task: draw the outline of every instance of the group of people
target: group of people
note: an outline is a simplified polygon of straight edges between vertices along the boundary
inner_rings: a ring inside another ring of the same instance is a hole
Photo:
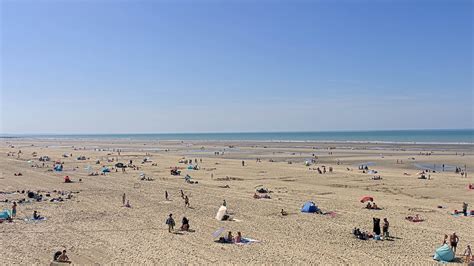
[[[168,225],[168,232],[170,233],[174,232],[174,228],[176,224],[172,214],[169,214],[168,218],[166,220],[165,224]],[[183,217],[182,220],[182,224],[180,228],[181,231],[188,231],[190,230],[189,219],[185,217]]]
[[[389,232],[389,222],[387,218],[384,218],[382,228],[380,224],[380,219],[374,217],[373,220],[373,233],[369,233],[368,231],[362,231],[358,228],[354,228],[352,234],[357,238],[361,240],[369,240],[367,239],[372,238],[375,240],[379,240],[386,239],[390,237]]]
[[[366,207],[366,209],[378,210],[382,209],[380,207],[379,208],[375,202],[368,201]]]
[[[221,243],[242,243],[242,236],[241,232],[237,232],[237,235],[235,237],[233,236],[231,231],[229,231],[226,237],[221,237],[218,242]]]

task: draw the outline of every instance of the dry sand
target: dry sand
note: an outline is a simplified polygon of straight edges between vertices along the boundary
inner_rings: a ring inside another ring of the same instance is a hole
[[[118,140],[112,141],[4,139],[0,145],[0,191],[35,190],[51,191],[56,190],[77,191],[73,198],[60,203],[44,201],[18,205],[18,218],[14,222],[0,224],[0,252],[1,264],[49,264],[55,251],[66,248],[72,261],[79,264],[106,263],[251,263],[392,264],[420,263],[433,265],[432,254],[441,243],[444,235],[456,231],[460,237],[458,258],[468,243],[474,243],[474,217],[453,217],[450,212],[461,207],[464,200],[474,209],[474,190],[467,190],[467,183],[474,183],[472,172],[467,179],[452,172],[431,173],[431,180],[416,179],[419,171],[412,163],[419,162],[455,165],[474,169],[473,145],[405,145],[225,142],[145,142]],[[372,217],[389,218],[392,241],[361,241],[352,237],[351,230],[356,227],[372,231]],[[227,245],[216,243],[212,233],[221,227],[236,234],[239,230],[244,236],[262,241],[249,245]],[[113,171],[105,176],[88,176],[87,165],[99,172],[101,165],[113,166],[116,162],[107,162],[107,157],[127,164],[130,159],[139,166],[139,170],[127,169],[127,173]],[[191,227],[196,231],[179,234],[169,234],[164,220],[172,212],[179,227],[183,215],[189,218]],[[177,162],[183,157],[203,159],[200,170],[184,170],[182,176],[170,176],[169,166],[186,166]],[[50,172],[52,162],[47,162],[48,168],[36,168],[26,161],[31,160],[41,165],[37,158],[44,155],[64,162],[64,172]],[[300,207],[308,200],[314,201],[324,211],[335,211],[335,216],[300,213]],[[229,211],[240,221],[227,222],[217,221],[214,217],[224,198],[227,202]],[[371,175],[357,171],[357,163],[373,162],[383,180],[371,180]],[[363,195],[372,195],[383,211],[365,210],[359,200]],[[270,200],[257,200],[252,198],[256,187],[261,185],[273,190]],[[34,210],[47,217],[46,222],[28,223],[21,219],[31,215]],[[308,169],[322,165],[334,167],[333,173],[320,174]],[[25,194],[0,194],[0,201],[22,199]],[[426,221],[419,223],[407,222],[404,217],[419,213]],[[314,153],[318,156],[318,164],[307,167],[302,163]],[[121,207],[121,193],[126,193],[133,208]],[[190,199],[191,208],[185,208],[180,195],[181,188]],[[199,184],[185,184],[183,174],[190,174]],[[156,180],[140,181],[138,177],[142,172]],[[68,175],[75,181],[83,181],[69,184],[63,183],[64,175]],[[153,163],[140,164],[147,151]],[[171,202],[164,201],[164,191],[169,191]],[[11,203],[0,202],[0,208],[11,208]],[[291,214],[285,217],[278,215],[282,208]],[[22,155],[7,156],[8,152],[20,151]],[[82,155],[91,158],[85,161],[75,160]],[[433,150],[432,156],[418,155]],[[330,156],[327,147],[336,147]],[[224,155],[213,154],[226,148]],[[61,158],[64,153],[74,155],[68,158]],[[113,149],[123,149],[120,156]],[[403,164],[396,164],[397,159],[403,160]],[[24,176],[13,176],[20,171]],[[94,164],[99,159],[102,165]],[[242,168],[241,160],[247,163]]]

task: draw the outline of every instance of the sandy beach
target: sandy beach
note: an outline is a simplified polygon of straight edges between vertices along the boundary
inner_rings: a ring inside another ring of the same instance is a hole
[[[461,210],[463,202],[467,202],[470,209],[474,209],[474,191],[466,187],[473,182],[474,156],[473,145],[415,145],[350,143],[187,141],[76,140],[6,139],[0,143],[0,209],[10,209],[13,201],[28,200],[18,204],[17,216],[12,223],[0,223],[0,256],[4,264],[49,264],[55,251],[66,249],[73,264],[141,263],[165,263],[308,264],[404,264],[409,263],[436,264],[432,257],[436,248],[441,246],[444,235],[456,232],[460,239],[456,256],[460,262],[467,243],[474,243],[474,217],[452,216],[453,210]],[[372,217],[389,219],[391,237],[382,241],[356,239],[352,233],[354,227],[372,232]],[[230,231],[259,242],[243,245],[216,243],[213,233],[223,227],[223,235]],[[430,179],[418,179],[421,165],[443,165],[447,168],[456,167],[467,168],[468,179],[451,170],[425,173]],[[165,220],[171,212],[179,229],[183,215],[189,219],[192,232],[169,233]],[[236,221],[217,221],[214,216],[225,198],[229,212]],[[299,210],[306,201],[313,201],[322,211],[331,215],[303,213]],[[373,196],[376,203],[383,210],[369,210],[358,200],[365,195]],[[254,199],[256,188],[268,188],[271,199]],[[71,198],[60,202],[49,201],[60,194],[53,191],[73,192]],[[45,200],[36,202],[20,191],[29,191],[42,193]],[[120,168],[116,173],[114,165],[119,162],[129,164],[130,160],[139,170],[127,167],[124,174]],[[178,161],[196,158],[199,170],[188,169],[188,165]],[[25,221],[35,210],[47,219],[43,221]],[[357,168],[361,164],[368,165],[376,174],[364,173]],[[88,176],[92,172],[100,172],[104,165],[112,171],[104,175]],[[424,222],[413,223],[404,218],[418,214]],[[63,162],[63,172],[53,171],[54,161]],[[170,176],[170,167],[180,167],[181,176]],[[131,208],[121,206],[123,192],[130,202]],[[186,207],[179,190],[189,197],[190,207]],[[195,184],[186,183],[183,177],[190,174]],[[334,169],[321,175],[315,168]],[[142,172],[153,181],[139,180]],[[43,163],[38,160],[44,155],[52,159]],[[63,183],[66,174],[74,183]],[[304,165],[310,159],[316,159],[314,164]],[[289,213],[286,217],[279,214],[282,209]],[[382,180],[372,180],[372,176],[380,176]],[[169,192],[169,201],[165,200],[165,191]],[[86,160],[76,160],[83,155]]]

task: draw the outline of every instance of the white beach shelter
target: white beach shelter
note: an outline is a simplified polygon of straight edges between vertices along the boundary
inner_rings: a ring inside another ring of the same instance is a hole
[[[220,221],[222,221],[222,220],[224,216],[227,212],[227,208],[225,206],[221,206],[218,211],[215,218]]]

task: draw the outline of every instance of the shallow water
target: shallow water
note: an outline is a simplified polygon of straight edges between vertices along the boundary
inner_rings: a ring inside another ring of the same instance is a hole
[[[414,163],[414,166],[419,169],[421,170],[425,170],[428,169],[432,171],[441,172],[443,171],[443,164],[429,163]],[[454,172],[456,168],[456,166],[452,165],[444,164],[444,171],[447,171]]]

